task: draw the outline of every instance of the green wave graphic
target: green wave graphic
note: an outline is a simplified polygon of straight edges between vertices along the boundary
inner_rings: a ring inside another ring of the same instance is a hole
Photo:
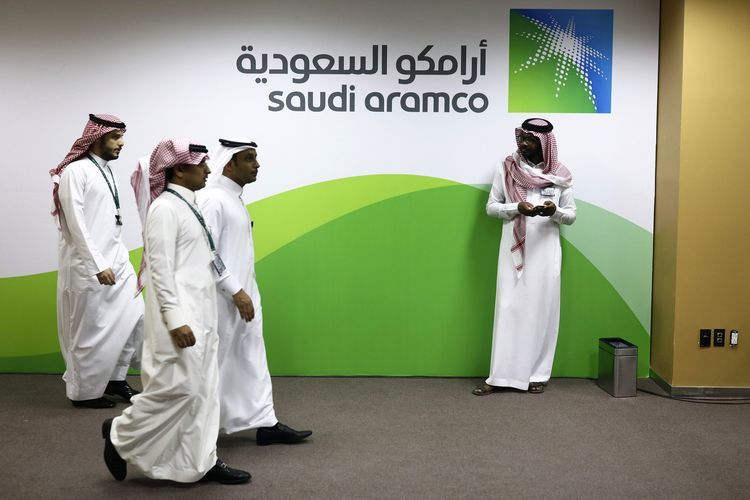
[[[57,271],[0,279],[0,294],[5,308],[0,318],[0,360],[18,357],[27,357],[31,360],[38,356],[53,355],[60,352],[57,334],[56,309]],[[142,247],[130,252],[130,259],[137,270],[140,263]],[[39,366],[38,371],[46,371],[49,365],[45,362],[30,361],[31,366]],[[2,367],[7,365],[0,363],[0,371],[7,371]]]
[[[482,214],[486,194],[469,186],[458,185],[427,190],[385,200],[340,217],[291,242],[258,264],[258,275],[263,295],[266,339],[272,373],[287,375],[398,375],[485,376],[489,362],[500,224]],[[588,260],[569,243],[565,243],[561,329],[554,375],[559,376],[595,377],[599,337],[619,335],[641,346],[639,374],[648,374],[648,335],[616,291]]]
[[[577,220],[574,225],[562,227],[562,236],[576,246],[613,286],[632,310],[645,330],[650,332],[652,284],[653,234],[648,231],[618,215],[584,201],[576,200],[577,208]]]
[[[563,261],[561,280],[561,310],[560,329],[552,376],[597,378],[598,372],[598,339],[606,337],[620,337],[638,346],[638,365],[637,372],[639,377],[647,377],[649,373],[650,357],[650,335],[618,292],[596,266],[577,248],[571,242],[562,239]]]
[[[57,271],[38,274],[0,279],[0,296],[3,302],[3,313],[0,317],[0,358],[9,358],[42,355],[59,351],[56,321],[56,293]]]
[[[650,332],[652,284],[653,234],[645,229],[612,212],[576,198],[577,210],[577,222],[571,226],[562,226],[561,235],[579,249],[614,287],[633,311],[645,330]],[[488,193],[492,187],[487,183],[473,186]]]
[[[407,193],[456,183],[448,180],[430,177],[407,175],[369,175],[333,180],[302,187],[261,200],[250,205],[253,218],[259,222],[254,229],[256,260],[260,262],[266,256],[293,240],[329,221],[364,206]],[[59,347],[56,331],[56,289],[57,271],[38,274],[4,278],[0,279],[0,294],[9,312],[0,317],[0,338],[4,341],[0,351],[0,357],[10,359],[16,357],[32,357],[58,351]],[[140,264],[142,248],[137,248],[130,252],[130,258],[136,270]],[[32,362],[42,370],[46,370],[47,364]]]
[[[343,367],[323,355],[308,359],[285,351],[274,341],[279,337],[292,344],[305,345],[309,339],[346,345],[338,330],[313,322],[301,328],[313,314],[296,302],[316,304],[316,310],[327,310],[326,301],[369,318],[372,310],[377,310],[380,323],[409,326],[392,345],[401,346],[408,361],[424,375],[482,375],[486,368],[490,338],[500,221],[487,218],[483,211],[487,193],[480,188],[434,178],[404,175],[377,175],[342,179],[296,189],[252,204],[259,275],[267,318],[266,333],[273,374],[382,374],[377,366],[390,366],[390,362],[376,355],[374,365],[346,353]],[[59,360],[55,318],[56,272],[0,279],[0,291],[9,311],[0,320],[0,371],[55,371],[55,359]],[[643,253],[631,252],[618,260],[607,255],[606,247],[617,253],[616,239],[625,236],[631,243],[637,240],[626,230],[614,228],[617,217],[592,205],[581,204],[578,225],[597,223],[593,230],[564,233],[573,243],[567,251],[563,273],[570,272],[568,260],[581,261],[572,268],[591,269],[591,279],[601,290],[593,298],[609,297],[602,303],[610,318],[623,317],[624,332],[643,349],[648,347],[627,319],[629,309],[617,292],[617,270],[623,278],[633,278],[627,268],[644,264]],[[433,352],[443,362],[420,368],[409,342],[440,342],[451,347],[451,335],[460,340],[465,329],[473,330],[471,344],[484,342],[482,349],[464,353],[454,359],[445,352]],[[556,375],[591,376],[592,350],[585,346],[585,357],[566,344],[564,335],[566,297],[579,292],[564,292],[561,337],[556,365],[566,369]],[[454,300],[463,307],[443,306],[433,313],[453,329],[442,332],[437,339],[410,338],[418,325],[429,324],[422,311],[435,309],[423,300],[441,288],[446,295],[460,295]],[[371,284],[363,305],[347,303],[360,292],[351,282],[328,279],[340,275],[343,269],[348,277],[363,275],[362,282]],[[328,259],[338,251],[357,248],[361,241],[369,241],[370,252]],[[603,323],[596,334],[581,322],[575,328],[600,336],[611,327]],[[446,281],[437,280],[422,267],[430,263]],[[303,278],[324,269],[333,274],[319,276],[311,284]],[[409,374],[409,364],[402,360],[398,369],[387,374]],[[604,226],[606,246],[596,242],[596,232]],[[140,262],[141,248],[130,253],[135,266]],[[477,309],[491,310],[483,320],[477,319]],[[359,338],[376,353],[372,338]],[[402,355],[390,350],[384,357],[396,360]],[[353,227],[343,233],[333,229],[341,224]],[[613,270],[598,263],[609,256]],[[571,368],[579,364],[588,367],[577,372]],[[400,277],[408,278],[408,287],[398,282]],[[644,286],[642,282],[630,284],[634,290]],[[278,310],[286,317],[273,319]],[[387,280],[398,285],[389,290]],[[349,326],[357,324],[349,314]],[[378,272],[367,274],[373,265]],[[582,307],[581,315],[592,314]],[[650,298],[650,274],[647,291]],[[339,318],[336,324],[348,324]],[[379,237],[371,240],[374,231]]]

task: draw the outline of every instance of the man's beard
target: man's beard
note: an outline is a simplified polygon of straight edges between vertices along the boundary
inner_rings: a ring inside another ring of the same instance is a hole
[[[109,161],[117,159],[119,157],[119,153],[117,155],[110,151],[104,151],[101,156],[105,161]]]

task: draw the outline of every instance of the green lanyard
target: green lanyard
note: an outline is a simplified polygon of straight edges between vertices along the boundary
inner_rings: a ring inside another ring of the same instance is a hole
[[[116,208],[116,216],[115,214],[116,225],[122,225],[122,222],[120,212],[119,194],[118,191],[117,186],[114,182],[114,177],[112,177],[112,182],[111,184],[103,169],[94,159],[91,155],[87,154],[87,158],[97,167],[104,178],[105,182],[106,182],[114,201]],[[112,188],[114,183],[114,189]],[[111,168],[110,173],[111,175]]]
[[[164,190],[176,196],[180,199],[189,207],[196,217],[201,225],[207,237],[212,253],[216,254],[215,246],[211,235],[205,223],[203,216],[188,201],[177,192],[169,188],[167,188]]]

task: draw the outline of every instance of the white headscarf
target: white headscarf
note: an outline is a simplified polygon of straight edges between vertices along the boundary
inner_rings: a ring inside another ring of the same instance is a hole
[[[257,144],[247,137],[231,137],[233,138],[219,139],[220,146],[210,155],[209,166],[211,170],[211,174],[209,175],[208,184],[213,184],[222,174],[224,168],[231,160],[236,153],[250,149],[257,149]]]

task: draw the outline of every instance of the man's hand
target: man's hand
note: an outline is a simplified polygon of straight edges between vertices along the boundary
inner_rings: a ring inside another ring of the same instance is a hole
[[[541,216],[548,217],[552,215],[556,212],[557,207],[553,202],[548,200],[544,202],[543,206],[536,207],[537,213]]]
[[[253,304],[251,299],[242,288],[240,291],[233,295],[233,301],[237,308],[241,318],[247,322],[251,321],[254,317],[255,313]]]
[[[96,276],[100,284],[105,285],[111,286],[115,284],[116,280],[115,275],[110,267],[101,272],[96,274]]]
[[[193,346],[196,342],[192,329],[188,325],[184,325],[170,331],[169,332],[174,342],[178,347],[183,348]]]
[[[520,213],[525,216],[533,217],[537,215],[537,211],[532,203],[525,201],[523,202],[519,202],[517,207],[519,212]]]

